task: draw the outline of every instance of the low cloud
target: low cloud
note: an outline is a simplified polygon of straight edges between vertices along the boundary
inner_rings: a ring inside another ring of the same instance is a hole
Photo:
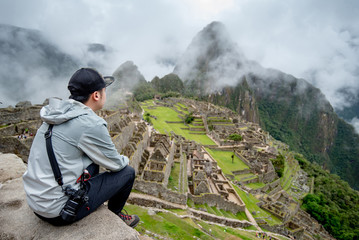
[[[335,108],[340,109],[351,104],[349,100],[357,96],[359,85],[358,77],[359,49],[359,31],[357,27],[359,20],[359,2],[354,0],[342,1],[329,0],[309,1],[282,1],[274,0],[264,1],[260,0],[220,1],[212,0],[190,1],[165,1],[161,0],[149,1],[143,0],[133,1],[129,0],[121,1],[108,0],[100,1],[58,1],[35,0],[30,2],[25,0],[3,0],[0,4],[0,22],[26,28],[39,30],[62,51],[75,57],[82,64],[96,64],[104,74],[112,73],[118,66],[129,60],[133,61],[149,82],[156,75],[161,77],[173,70],[174,64],[184,51],[198,31],[211,22],[218,21],[224,23],[233,39],[247,59],[256,61],[265,68],[275,68],[299,78],[305,79],[320,88]],[[89,43],[99,43],[111,49],[105,56],[89,55],[86,50]],[[6,93],[2,80],[1,91]],[[40,76],[39,83],[44,78]],[[33,84],[39,84],[34,79]]]
[[[349,122],[354,126],[356,133],[358,133],[359,135],[359,119],[356,117],[355,117]]]

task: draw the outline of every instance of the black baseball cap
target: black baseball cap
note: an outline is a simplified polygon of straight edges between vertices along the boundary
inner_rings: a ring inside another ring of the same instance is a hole
[[[107,87],[114,82],[114,77],[110,76],[107,76],[103,77],[97,70],[90,68],[81,68],[74,73],[71,78],[68,85],[68,88],[71,94],[70,98],[73,98],[73,96],[86,96],[94,92],[102,89],[106,87]]]

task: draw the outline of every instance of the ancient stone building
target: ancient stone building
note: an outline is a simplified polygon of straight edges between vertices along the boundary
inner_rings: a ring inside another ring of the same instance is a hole
[[[189,190],[188,197],[196,204],[206,204],[217,207],[218,209],[222,209],[233,212],[235,214],[239,211],[244,211],[245,206],[243,202],[231,185],[218,166],[216,161],[203,149],[193,148],[195,149],[189,157],[190,164],[188,164],[188,171],[192,173],[189,180]]]

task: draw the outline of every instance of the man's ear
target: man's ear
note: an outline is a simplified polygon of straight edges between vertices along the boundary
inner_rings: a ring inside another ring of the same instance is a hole
[[[99,91],[95,91],[92,95],[93,100],[98,101],[100,99],[100,95]]]

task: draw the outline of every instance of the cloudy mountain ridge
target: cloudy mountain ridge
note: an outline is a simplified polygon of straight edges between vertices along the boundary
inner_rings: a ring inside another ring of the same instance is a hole
[[[1,101],[7,105],[30,99],[38,103],[42,103],[45,97],[49,97],[48,92],[56,93],[58,87],[65,87],[66,85],[62,81],[70,75],[78,66],[78,61],[71,56],[62,52],[58,47],[48,41],[39,31],[21,28],[13,26],[0,24],[0,82],[3,87],[1,89]],[[38,91],[41,89],[47,89],[49,92]]]
[[[174,72],[179,75],[184,82],[189,96],[199,96],[203,99],[232,108],[243,117],[251,121],[259,114],[258,122],[274,137],[290,145],[292,149],[302,153],[310,160],[317,163],[339,175],[354,187],[359,189],[359,153],[358,148],[359,143],[353,128],[337,117],[331,105],[320,90],[303,79],[298,79],[290,75],[274,69],[267,69],[252,61],[246,59],[229,37],[223,24],[215,22],[210,24],[197,34],[175,67]],[[351,132],[352,141],[345,138],[341,133],[344,128],[346,132]],[[338,153],[338,144],[344,147]],[[347,142],[346,147],[343,146],[343,142]],[[358,144],[349,144],[356,141]],[[241,84],[245,79],[245,85]]]

